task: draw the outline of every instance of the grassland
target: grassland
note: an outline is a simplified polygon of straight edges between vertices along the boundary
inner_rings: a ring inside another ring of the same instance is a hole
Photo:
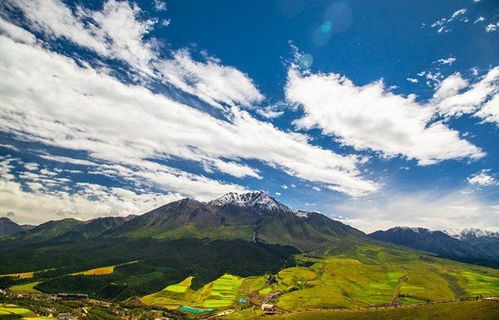
[[[33,293],[35,292],[39,292],[39,291],[35,289],[35,286],[42,282],[36,281],[38,282],[33,282],[24,284],[16,285],[9,287],[10,290],[13,291],[29,292]]]
[[[486,320],[499,319],[499,303],[479,301],[464,301],[458,302],[411,306],[400,308],[387,308],[375,310],[317,310],[285,314],[272,316],[271,319],[276,320],[416,320],[414,319],[423,320]],[[227,317],[227,319],[234,320],[253,320],[266,318],[270,317],[256,314],[247,313],[245,314],[233,314]]]
[[[225,275],[196,291],[185,286],[187,279],[180,283],[166,288],[160,292],[144,297],[141,301],[146,304],[173,307],[183,305],[217,308],[225,308],[235,304],[239,297],[248,295],[256,306],[273,293],[279,297],[273,302],[283,310],[294,311],[304,311],[312,309],[354,309],[378,306],[419,304],[434,301],[449,301],[463,298],[479,296],[487,297],[499,295],[499,270],[476,266],[468,265],[395,248],[383,248],[375,246],[363,245],[338,254],[330,253],[312,258],[303,255],[301,259],[310,265],[286,268],[272,276],[256,276],[241,278],[229,275]],[[247,316],[255,313],[247,310],[235,312],[233,318],[248,312]]]
[[[23,319],[24,320],[45,320],[49,319],[53,320],[54,318],[43,317],[39,317],[32,311],[28,309],[20,307],[16,305],[10,304],[0,304],[0,319],[5,320]]]

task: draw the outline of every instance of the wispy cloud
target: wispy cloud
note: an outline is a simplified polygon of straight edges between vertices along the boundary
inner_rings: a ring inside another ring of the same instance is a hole
[[[445,33],[450,32],[452,31],[451,26],[451,24],[458,21],[463,22],[465,23],[469,21],[465,14],[467,11],[467,9],[463,8],[456,11],[449,17],[445,17],[438,20],[432,24],[431,25],[432,28],[436,28],[438,33]]]
[[[79,66],[70,58],[50,51],[37,45],[25,45],[1,36],[0,41],[1,66],[5,72],[0,82],[6,93],[1,99],[0,120],[5,131],[21,139],[69,149],[87,152],[91,158],[102,162],[119,164],[129,168],[133,167],[141,178],[161,186],[165,190],[190,195],[194,194],[203,199],[232,189],[241,190],[240,186],[224,183],[176,170],[165,165],[157,165],[150,160],[167,160],[173,156],[200,163],[209,170],[216,170],[237,177],[246,176],[260,178],[258,171],[243,163],[244,160],[256,159],[267,165],[280,169],[286,173],[306,180],[324,183],[341,192],[357,196],[377,190],[377,184],[362,177],[358,169],[359,161],[356,156],[343,156],[310,144],[304,135],[282,131],[268,123],[257,120],[248,113],[235,106],[228,109],[228,120],[219,120],[206,113],[174,101],[163,95],[155,94],[143,86],[122,83],[107,72],[88,66]],[[234,98],[240,91],[233,92],[230,85],[219,84],[210,75],[221,70],[226,75],[234,74],[238,77],[243,75],[212,60],[208,64],[190,63],[186,55],[182,54],[188,69],[207,74],[203,81],[212,82],[224,97],[226,104],[240,102],[243,106],[251,102],[242,97]],[[220,94],[199,86],[213,97]],[[104,13],[91,13],[101,17],[107,16],[105,8]],[[129,17],[134,22],[133,8]],[[119,3],[121,11],[126,5]],[[111,1],[108,6],[118,5]]]

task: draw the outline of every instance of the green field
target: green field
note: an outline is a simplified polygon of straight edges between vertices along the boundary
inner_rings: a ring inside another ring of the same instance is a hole
[[[169,286],[160,292],[141,298],[145,304],[165,306],[169,307],[186,305],[217,308],[228,307],[234,304],[240,296],[251,296],[257,305],[266,296],[273,293],[280,293],[275,304],[284,310],[293,311],[316,309],[351,309],[378,306],[387,306],[391,304],[407,305],[424,303],[432,301],[450,301],[456,299],[480,296],[487,297],[499,295],[499,270],[465,264],[420,254],[395,248],[385,248],[363,245],[338,254],[330,253],[317,258],[301,257],[302,261],[311,262],[307,267],[302,266],[286,268],[280,271],[269,280],[268,276],[257,276],[242,278],[229,275],[225,275],[196,291],[185,286],[185,281],[176,285]],[[248,310],[235,312],[233,316],[244,314]]]
[[[202,305],[203,307],[214,308],[226,307],[231,305],[235,302],[238,297],[239,290],[243,281],[241,278],[236,276],[226,274],[221,277],[202,289],[204,296],[207,296]]]
[[[34,292],[39,292],[39,291],[35,289],[35,286],[39,284],[41,282],[32,282],[30,283],[15,285],[8,288],[12,291]]]
[[[382,247],[374,245],[363,244],[333,251],[302,254],[296,257],[298,266],[284,268],[273,274],[243,277],[226,273],[206,283],[201,283],[192,275],[177,283],[164,281],[159,283],[164,286],[162,290],[158,288],[142,294],[141,302],[146,305],[177,309],[183,306],[198,308],[214,308],[216,312],[235,309],[231,317],[256,315],[259,305],[269,300],[282,310],[295,313],[321,309],[325,310],[354,309],[381,307],[392,305],[408,305],[482,297],[499,296],[499,270],[442,259],[414,251],[405,250],[397,247]],[[174,271],[171,269],[145,268],[145,265],[138,263],[125,263],[111,266],[96,268],[59,278],[49,279],[38,278],[37,282],[25,283],[22,279],[16,280],[11,290],[30,291],[43,290],[43,284],[54,281],[65,286],[51,288],[54,292],[65,291],[80,292],[93,294],[91,290],[101,290],[103,283],[109,283],[108,288],[115,289],[118,293],[124,290],[128,284],[137,281],[141,283],[157,283],[160,275]],[[148,271],[120,280],[122,272],[141,272]],[[238,304],[240,297],[247,297],[247,303]],[[113,272],[107,273],[111,267]]]
[[[242,314],[233,314],[227,317],[228,320],[251,320],[262,319],[285,320],[471,320],[486,320],[499,319],[499,303],[494,302],[472,301],[465,301],[437,304],[421,305],[398,308],[388,308],[373,310],[318,310],[277,315],[271,316],[255,315],[250,313]]]
[[[188,306],[207,308],[217,308],[229,306],[235,303],[243,280],[242,278],[235,276],[226,274],[196,291],[190,288],[193,277],[188,278],[178,284],[170,285],[161,291],[144,297],[141,300],[144,304],[161,306],[174,309],[187,305]]]
[[[48,319],[39,317],[33,312],[32,311],[15,305],[9,304],[0,304],[0,319],[10,320],[11,319],[27,319],[25,320],[32,319],[40,319],[38,320],[44,319]]]

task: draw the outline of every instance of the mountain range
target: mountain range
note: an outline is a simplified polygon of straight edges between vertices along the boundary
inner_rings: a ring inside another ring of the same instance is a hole
[[[81,221],[69,218],[55,221],[51,221],[35,226],[22,226],[5,217],[0,219],[0,237],[18,241],[47,241],[60,243],[95,239],[118,238],[126,238],[141,239],[150,238],[166,240],[183,238],[241,240],[291,246],[303,251],[314,250],[333,246],[349,246],[372,239],[433,253],[446,258],[495,266],[499,261],[499,233],[484,231],[477,229],[434,231],[423,228],[395,227],[385,231],[376,231],[367,236],[359,230],[329,218],[321,213],[293,209],[281,203],[263,191],[239,193],[231,192],[209,202],[202,202],[187,198],[169,203],[144,214],[124,217],[102,217],[87,221]]]
[[[460,232],[440,231],[433,231],[425,228],[395,227],[384,231],[378,231],[368,234],[370,238],[436,254],[443,257],[460,261],[477,263],[490,266],[499,266],[499,233],[487,232],[476,229],[466,229]]]
[[[245,279],[247,294],[254,294],[255,285],[263,292],[285,292],[287,296],[280,300],[283,306],[291,310],[303,307],[297,301],[309,301],[309,307],[332,306],[361,306],[366,304],[389,303],[400,287],[403,293],[412,297],[412,302],[460,297],[464,294],[471,295],[481,290],[489,295],[494,289],[494,282],[483,283],[470,280],[470,276],[480,279],[495,277],[496,270],[441,259],[437,256],[492,266],[497,262],[497,239],[493,233],[470,232],[454,238],[445,233],[421,228],[394,228],[387,231],[379,231],[369,235],[317,212],[296,210],[283,204],[263,191],[246,193],[229,193],[206,203],[186,198],[172,202],[138,216],[116,217],[103,217],[87,221],[68,219],[47,222],[34,227],[19,226],[8,218],[0,219],[0,258],[7,264],[0,264],[0,288],[7,288],[21,284],[32,284],[34,289],[47,293],[70,292],[86,293],[96,298],[119,301],[151,295],[151,300],[160,299],[166,294],[174,304],[201,303],[207,299],[206,291],[215,287],[213,283],[229,274]],[[190,278],[190,296],[181,298],[165,293],[165,286],[181,283]],[[33,274],[29,279],[17,278],[11,274],[24,273]],[[308,293],[317,296],[316,300],[307,298]],[[332,290],[339,291],[332,295],[323,294]],[[94,271],[99,277],[90,276]],[[384,291],[379,293],[381,283]]]
[[[99,218],[84,222],[74,219],[67,219],[46,222],[30,230],[26,230],[20,227],[15,228],[16,224],[8,219],[3,222],[11,231],[2,235],[12,239],[30,241],[50,241],[61,242],[100,238],[116,238],[125,237],[132,238],[177,239],[181,238],[236,239],[282,245],[289,245],[302,250],[310,250],[350,241],[354,243],[366,238],[363,232],[316,212],[309,212],[292,209],[280,203],[264,191],[240,194],[230,193],[209,202],[202,202],[191,199],[184,199],[172,202],[139,216]]]

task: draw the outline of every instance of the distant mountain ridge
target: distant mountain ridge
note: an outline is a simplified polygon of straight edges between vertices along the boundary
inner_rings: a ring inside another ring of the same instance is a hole
[[[454,238],[461,240],[467,240],[476,238],[480,238],[499,239],[499,232],[495,232],[491,231],[483,230],[476,228],[466,228],[464,229],[457,230],[455,229],[451,229],[443,230],[443,232]]]
[[[25,227],[24,229],[21,225],[19,225],[10,219],[6,217],[1,217],[0,220],[0,237],[11,236],[21,232],[25,231]]]
[[[384,231],[377,231],[367,235],[373,239],[388,242],[419,250],[430,252],[446,258],[469,262],[483,262],[490,261],[492,265],[499,265],[499,238],[490,232],[486,232],[476,229],[464,231],[458,236],[452,237],[446,232],[435,230],[431,230],[424,228],[400,227],[395,227]]]

